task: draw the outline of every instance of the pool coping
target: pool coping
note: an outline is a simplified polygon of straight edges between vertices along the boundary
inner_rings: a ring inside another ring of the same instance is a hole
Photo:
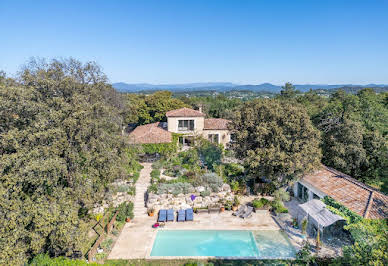
[[[178,230],[187,231],[268,231],[268,229],[263,229],[261,230],[245,228],[243,229],[179,229],[161,228],[157,228],[153,234],[151,244],[147,248],[145,259],[150,260],[173,260],[196,259],[214,259],[237,260],[291,260],[295,260],[295,257],[279,257],[275,258],[271,257],[263,257],[251,256],[247,257],[241,256],[151,256],[152,249],[154,245],[154,242],[159,231],[180,231]],[[287,235],[286,241],[296,250],[294,245],[291,242]],[[272,231],[284,231],[281,229],[276,230],[269,230]],[[258,249],[257,243],[258,242],[254,241],[257,249]]]

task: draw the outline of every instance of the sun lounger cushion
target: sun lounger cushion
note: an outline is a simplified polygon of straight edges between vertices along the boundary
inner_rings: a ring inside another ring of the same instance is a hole
[[[173,209],[169,209],[168,211],[167,209],[167,221],[174,221],[174,220],[175,214],[174,216],[174,211]]]
[[[248,206],[246,211],[241,215],[240,216],[240,217],[246,219],[244,218],[248,218],[252,215],[253,209],[253,207]]]
[[[186,221],[193,221],[193,209],[186,209],[185,213],[186,211]]]
[[[180,222],[184,222],[185,220],[185,210],[179,210],[178,212],[178,216],[177,221]]]
[[[167,218],[167,210],[163,209],[162,209],[159,211],[158,222],[165,222]]]
[[[239,216],[245,212],[246,206],[244,205],[240,207],[237,211],[232,214],[232,215],[237,216]]]

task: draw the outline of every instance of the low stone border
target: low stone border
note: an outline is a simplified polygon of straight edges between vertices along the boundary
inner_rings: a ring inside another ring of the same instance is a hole
[[[98,246],[100,245],[105,238],[105,233],[103,232],[96,241],[95,243],[89,251],[88,254],[88,262],[92,262],[95,255],[97,251]],[[106,233],[109,233],[112,227],[114,222],[115,222],[118,211],[116,211],[114,215],[110,221],[106,226]],[[103,217],[102,219],[104,219]]]

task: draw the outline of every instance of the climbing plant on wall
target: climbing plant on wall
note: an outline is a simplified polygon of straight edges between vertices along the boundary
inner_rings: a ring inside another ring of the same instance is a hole
[[[168,155],[173,153],[177,151],[178,147],[178,139],[180,135],[181,134],[177,134],[173,133],[172,136],[172,142],[168,143],[144,144],[142,144],[142,149],[143,153],[148,154],[153,154],[157,153],[163,155]]]

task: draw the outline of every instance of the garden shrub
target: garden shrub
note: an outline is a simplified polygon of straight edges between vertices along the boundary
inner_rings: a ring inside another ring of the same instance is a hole
[[[194,191],[194,187],[189,183],[185,183],[180,182],[176,183],[172,183],[172,184],[167,183],[159,184],[157,188],[157,193],[160,194],[164,194],[171,193],[175,195],[180,194],[186,194],[191,193]]]
[[[344,227],[345,229],[349,231],[354,241],[354,245],[344,247],[343,252],[343,258],[337,259],[338,265],[387,265],[388,259],[388,228],[386,220],[380,220],[362,219],[357,222]]]
[[[206,190],[201,192],[200,191],[200,196],[203,197],[205,197],[210,196],[211,192],[212,191]]]
[[[190,149],[186,151],[184,151],[178,154],[178,157],[180,160],[181,165],[186,165],[185,169],[189,169],[193,166],[196,165],[198,165],[199,161],[199,157],[198,153],[196,149]]]
[[[136,187],[135,186],[131,186],[127,192],[129,195],[135,195],[136,193]]]
[[[163,165],[163,164],[162,160],[157,160],[159,161],[155,161],[152,165],[152,167],[151,165],[152,169],[161,169]]]
[[[63,257],[59,257],[51,258],[49,255],[45,254],[40,254],[36,256],[35,256],[28,265],[35,266],[51,266],[55,265],[80,266],[97,265],[99,264],[93,263],[88,264],[86,261],[82,260],[75,260]]]
[[[210,184],[209,187],[212,192],[219,192],[220,191],[220,187],[222,186],[215,184]]]
[[[117,187],[116,191],[119,192],[128,192],[130,190],[131,186],[132,185],[126,184],[122,185],[121,185]]]
[[[136,183],[140,176],[140,172],[135,172],[132,177],[133,178],[133,182]]]
[[[270,205],[270,201],[264,198],[260,198],[260,200],[255,199],[252,203],[254,208],[261,208],[266,207]]]
[[[230,185],[231,185],[231,190],[235,193],[237,193],[239,191],[240,187],[240,185],[238,181],[232,181]]]
[[[206,173],[200,177],[202,185],[212,187],[210,186],[216,187],[218,188],[222,186],[223,182],[222,180],[217,174],[213,173]]]
[[[157,193],[158,192],[158,188],[157,184],[153,184],[148,187],[148,192],[153,193]]]
[[[224,172],[226,176],[231,177],[241,176],[244,175],[244,168],[242,165],[235,163],[226,163],[228,164],[224,164]]]
[[[155,169],[151,171],[150,175],[152,178],[157,179],[160,177],[160,170],[156,169]]]
[[[307,265],[310,265],[310,263],[314,262],[315,257],[313,256],[311,251],[312,247],[309,242],[306,241],[303,246],[296,255],[296,259],[298,262],[302,262]]]
[[[133,209],[134,206],[132,202],[127,202],[129,203],[123,202],[117,207],[118,213],[115,220],[123,222],[128,217],[132,219],[134,218]]]
[[[112,238],[108,238],[104,240],[100,245],[101,248],[105,251],[110,250],[112,246],[113,242],[113,239]]]
[[[214,170],[214,166],[221,164],[221,162],[223,154],[223,148],[222,144],[217,145],[212,143],[207,140],[203,139],[199,140],[199,144],[196,148],[196,149],[201,156],[202,160],[209,170]]]
[[[282,201],[288,201],[290,200],[290,196],[289,192],[287,192],[284,188],[280,188],[274,192],[273,195],[275,199],[275,200]]]
[[[279,200],[275,200],[271,202],[272,209],[277,213],[288,213],[288,209],[284,206],[283,202]]]

